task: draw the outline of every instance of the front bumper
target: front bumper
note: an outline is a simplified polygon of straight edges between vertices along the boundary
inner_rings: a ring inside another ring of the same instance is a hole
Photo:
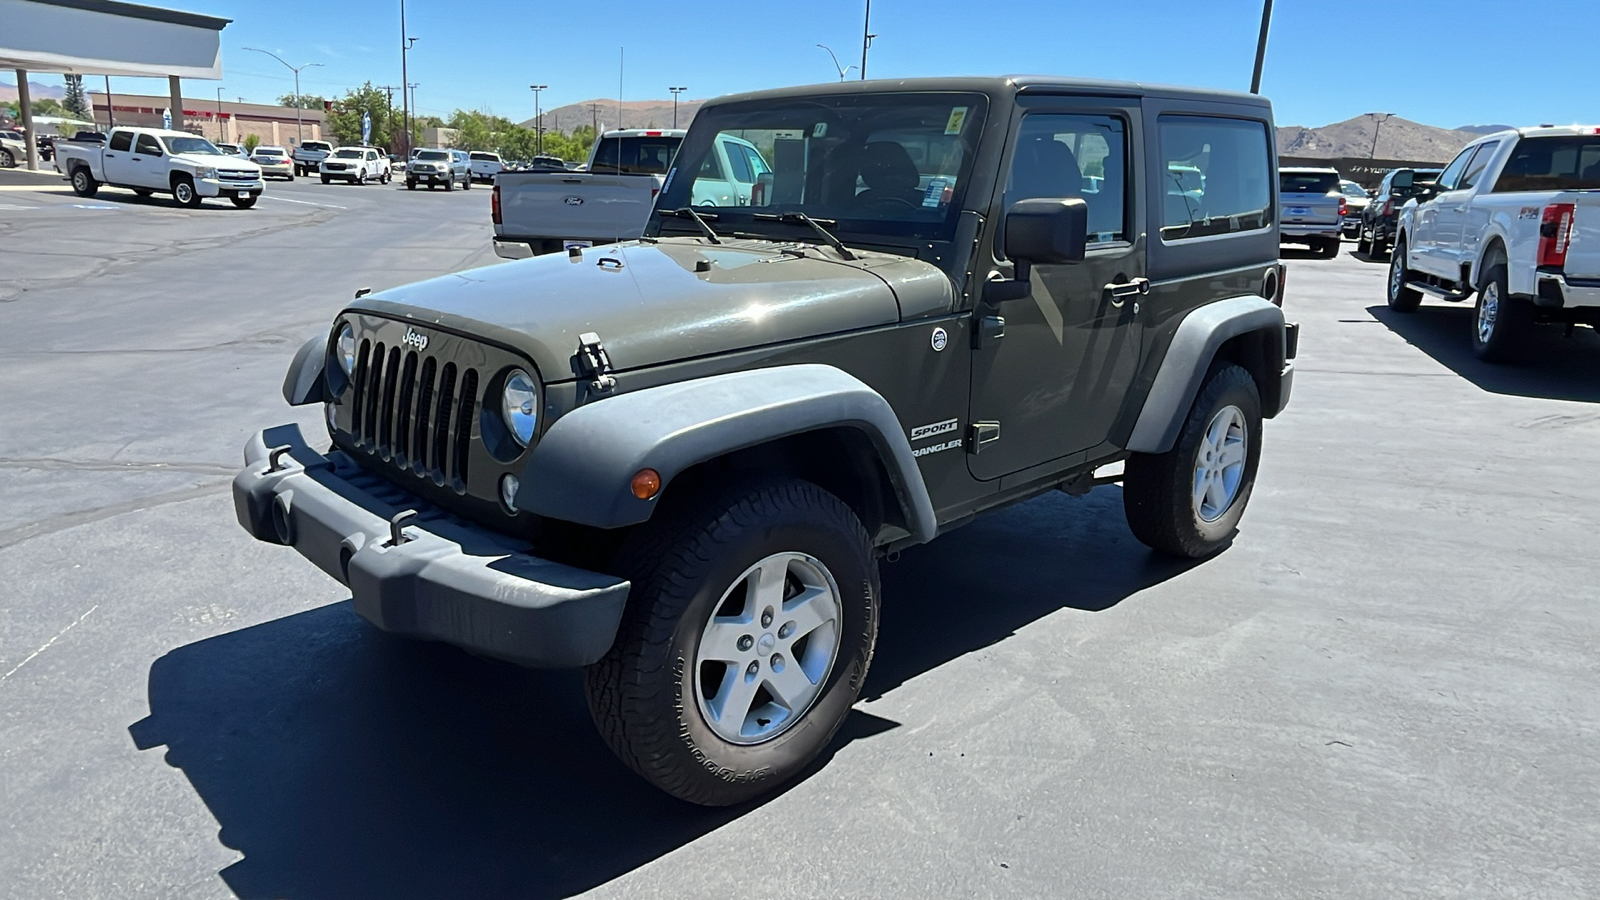
[[[237,195],[254,195],[263,192],[265,185],[261,179],[249,182],[216,179],[200,179],[196,183],[197,195],[204,197],[213,197]]]
[[[454,180],[459,180],[460,176],[445,172],[440,172],[412,170],[407,173],[408,180],[413,180],[419,183],[437,183],[442,184]]]
[[[597,661],[612,645],[630,586],[628,581],[534,557],[519,542],[453,516],[365,470],[337,450],[324,455],[308,447],[298,425],[284,425],[255,434],[245,446],[245,467],[232,483],[238,522],[258,540],[288,545],[351,590],[354,610],[382,630],[450,643],[481,654],[532,667],[559,668],[583,666]],[[391,519],[411,509],[419,515],[401,529],[402,543],[392,539]],[[289,448],[272,468],[273,447]]]
[[[1571,279],[1563,273],[1539,271],[1537,275],[1536,304],[1548,308],[1600,308],[1600,279]]]

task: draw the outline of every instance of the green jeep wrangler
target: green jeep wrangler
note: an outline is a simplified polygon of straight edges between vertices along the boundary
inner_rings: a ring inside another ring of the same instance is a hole
[[[705,105],[682,144],[642,238],[440,277],[355,298],[294,359],[283,389],[288,403],[324,405],[329,437],[314,448],[295,425],[268,429],[251,439],[233,489],[239,521],[256,539],[290,546],[350,589],[355,610],[379,628],[534,667],[585,667],[588,702],[599,729],[621,759],[657,787],[696,804],[734,804],[783,785],[824,749],[856,701],[873,654],[881,602],[878,559],[943,535],[976,515],[1056,488],[1075,494],[1119,480],[1132,533],[1160,552],[1202,558],[1229,542],[1251,494],[1262,447],[1262,422],[1287,406],[1297,330],[1283,321],[1272,109],[1260,96],[1055,78],[953,78],[810,86],[727,97]],[[749,179],[742,206],[693,205],[697,179]],[[1202,172],[1204,191],[1176,197],[1166,187],[1175,166]],[[739,165],[715,155],[724,135],[752,148]]]

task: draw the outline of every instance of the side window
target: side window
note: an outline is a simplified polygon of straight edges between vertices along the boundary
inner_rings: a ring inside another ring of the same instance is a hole
[[[1200,116],[1170,115],[1159,118],[1159,139],[1163,163],[1156,176],[1162,179],[1161,236],[1166,241],[1250,231],[1268,227],[1272,219],[1274,195],[1270,181],[1271,161],[1266,126],[1260,121]]]
[[[115,151],[124,152],[129,151],[132,145],[133,132],[124,131],[117,131],[112,136],[109,142],[108,149]]]
[[[696,178],[712,181],[720,181],[724,180],[717,154],[713,151],[707,153]]]
[[[1125,120],[1109,115],[1032,114],[1023,118],[1003,198],[1003,211],[1020,200],[1039,198],[1082,198],[1088,206],[1088,239],[1090,244],[1128,240],[1126,207],[1127,189],[1127,145]],[[997,233],[997,247],[1003,247],[1003,236]]]
[[[1476,148],[1472,147],[1464,150],[1447,166],[1436,182],[1440,191],[1455,190],[1461,175],[1471,158]]]
[[[1491,160],[1492,160],[1498,147],[1498,141],[1481,144],[1465,170],[1458,189],[1469,189],[1478,183]]]
[[[741,184],[752,184],[755,179],[755,173],[751,170],[748,158],[743,152],[743,147],[739,145],[730,143],[725,145],[729,164],[734,180]]]
[[[738,149],[746,158],[753,172],[756,177],[771,171],[765,161],[757,151],[750,147],[739,145]]]
[[[162,152],[158,142],[153,136],[146,134],[139,134],[136,141],[134,152],[153,156],[161,156]]]

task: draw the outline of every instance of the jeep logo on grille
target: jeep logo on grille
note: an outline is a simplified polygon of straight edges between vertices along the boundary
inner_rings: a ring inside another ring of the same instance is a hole
[[[409,346],[420,352],[426,350],[429,342],[428,336],[417,332],[408,326],[402,338],[402,344]]]
[[[583,198],[576,196],[569,196],[564,199],[564,203],[569,206],[581,206],[584,202]]]

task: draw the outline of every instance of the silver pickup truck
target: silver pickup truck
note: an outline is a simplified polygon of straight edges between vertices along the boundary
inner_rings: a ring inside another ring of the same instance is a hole
[[[592,148],[586,171],[544,170],[499,173],[495,178],[491,210],[495,231],[494,246],[498,256],[517,259],[563,250],[567,246],[591,246],[641,236],[685,131],[681,130],[631,129],[605,132]]]
[[[1340,247],[1342,223],[1347,210],[1347,202],[1340,190],[1341,177],[1337,169],[1284,167],[1279,170],[1280,238],[1282,242],[1306,244],[1326,258],[1336,258]]]

